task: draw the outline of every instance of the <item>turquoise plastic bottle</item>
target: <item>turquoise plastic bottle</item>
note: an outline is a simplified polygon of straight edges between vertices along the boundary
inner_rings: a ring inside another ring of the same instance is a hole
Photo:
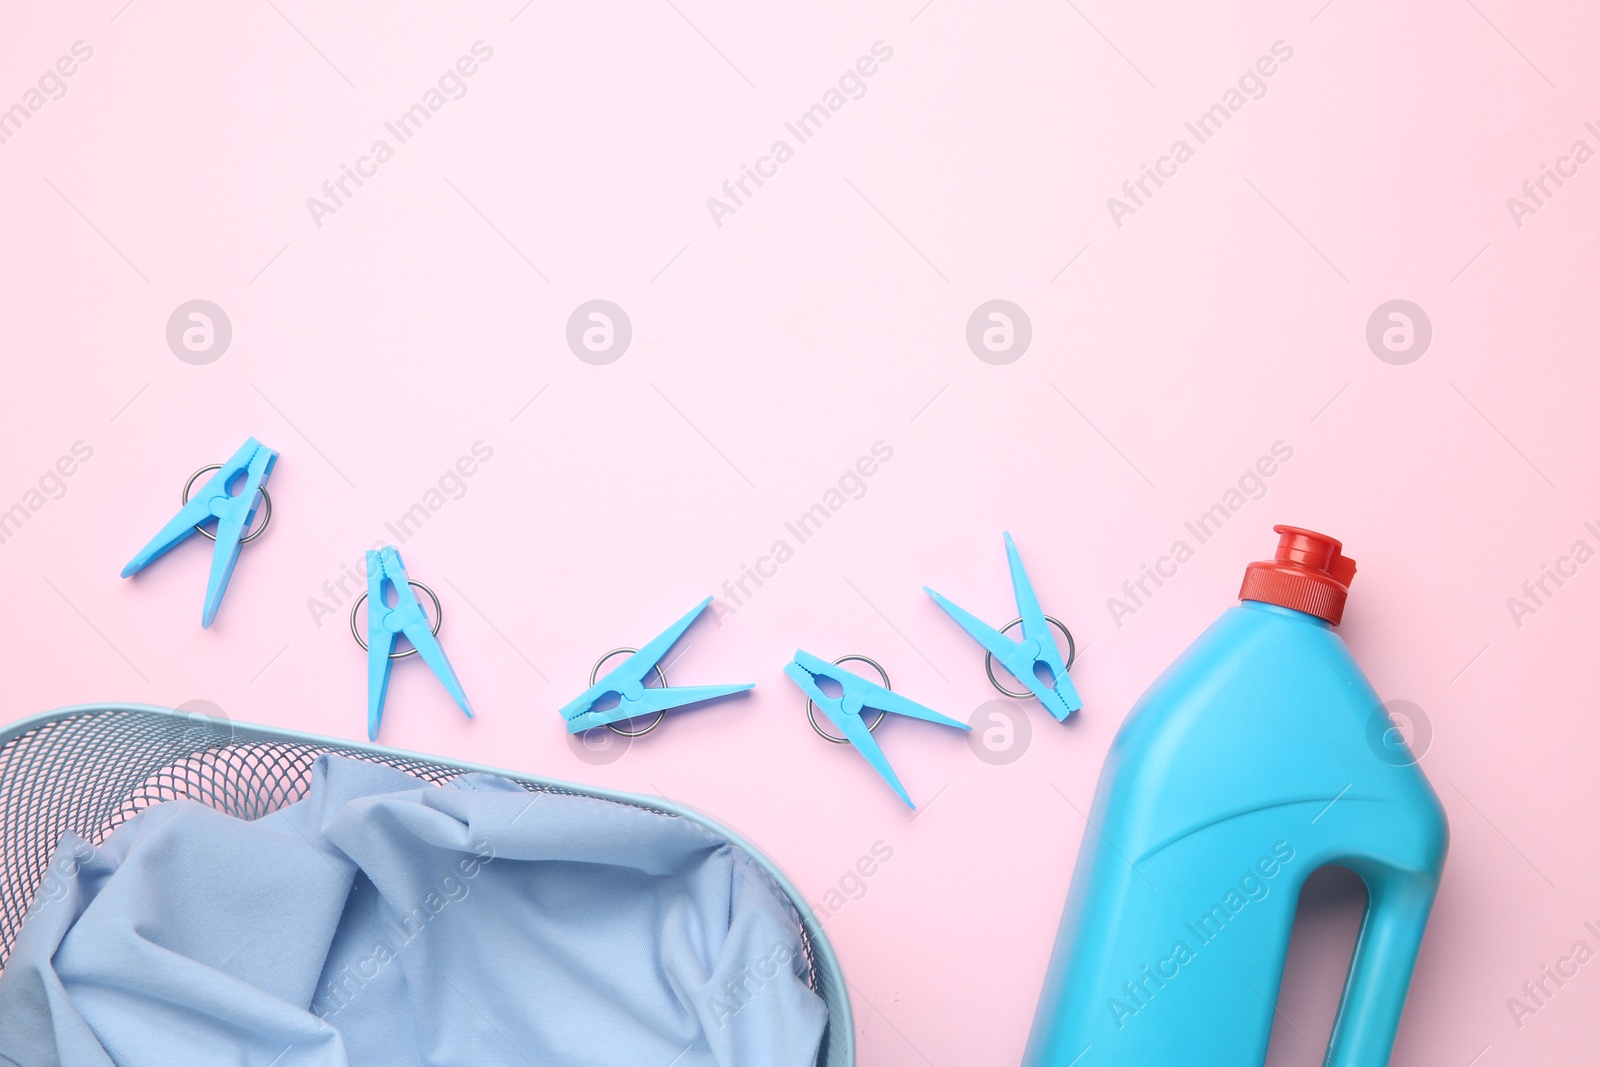
[[[1146,692],[1116,737],[1101,776],[1026,1055],[1026,1067],[1260,1067],[1265,1059],[1299,892],[1308,875],[1324,865],[1341,864],[1363,877],[1369,900],[1325,1061],[1328,1067],[1379,1067],[1387,1063],[1446,854],[1448,831],[1442,806],[1335,629],[1356,567],[1336,539],[1282,525],[1276,559],[1249,565],[1238,605],[1225,612]]]

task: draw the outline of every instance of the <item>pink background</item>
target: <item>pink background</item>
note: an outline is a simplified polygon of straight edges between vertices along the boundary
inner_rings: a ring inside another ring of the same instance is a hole
[[[585,7],[507,0],[444,13],[433,5],[99,1],[8,6],[0,21],[0,108],[16,103],[81,39],[94,53],[1,147],[0,505],[30,512],[0,547],[8,721],[77,701],[210,702],[232,719],[363,738],[365,671],[342,606],[317,621],[307,605],[480,440],[494,455],[402,548],[411,572],[444,598],[443,642],[480,714],[469,724],[416,660],[396,668],[383,743],[672,798],[728,821],[764,848],[818,904],[880,840],[894,853],[826,923],[851,985],[863,1065],[1012,1063],[1019,1059],[1102,758],[1123,716],[1145,686],[1233,598],[1244,563],[1269,553],[1276,521],[1338,535],[1361,566],[1342,631],[1385,699],[1412,701],[1432,731],[1422,762],[1451,816],[1453,848],[1393,1062],[1408,1065],[1575,1063],[1593,1059],[1600,963],[1592,963],[1519,1028],[1506,1003],[1600,920],[1596,758],[1600,561],[1585,564],[1518,626],[1506,602],[1581,539],[1600,549],[1592,308],[1600,162],[1589,162],[1517,225],[1506,202],[1581,139],[1600,150],[1595,14],[1581,5],[1476,0],[1203,5],[868,3],[783,8],[668,0]],[[995,622],[1013,614],[1000,533],[1015,533],[1046,606],[1080,641],[1081,718],[1061,727],[1027,701],[1032,744],[1015,763],[988,765],[955,732],[897,721],[878,735],[922,810],[915,820],[856,755],[814,738],[781,668],[794,649],[877,657],[899,690],[962,718],[994,698],[974,648],[919,590],[926,582]],[[671,674],[681,684],[755,680],[752,697],[681,714],[604,766],[575,754],[556,715],[605,649],[642,642],[712,591],[737,611],[694,628]],[[170,514],[191,470],[226,458],[249,433],[280,450],[271,531],[245,550],[214,629],[198,628],[208,551],[192,543],[130,582],[117,571]],[[1318,1063],[1357,900],[1335,885],[1297,946],[1272,1062]],[[1152,599],[1117,626],[1106,604],[1280,440],[1294,455]],[[494,56],[320,228],[305,206],[480,39]],[[719,228],[705,205],[880,40],[893,58]],[[1224,127],[1119,227],[1105,204],[1281,40],[1294,53]],[[195,297],[217,302],[232,320],[232,346],[208,366],[180,362],[164,337],[172,309]],[[596,297],[626,309],[634,339],[612,365],[581,362],[564,341],[572,309]],[[1364,339],[1369,314],[1397,297],[1426,310],[1434,340],[1409,366],[1380,361]],[[969,314],[996,297],[1026,310],[1033,343],[1014,363],[980,362],[964,339]],[[803,546],[784,530],[880,440],[894,456]],[[781,537],[796,551],[741,607],[722,589]],[[78,440],[92,450],[56,500],[27,495]]]

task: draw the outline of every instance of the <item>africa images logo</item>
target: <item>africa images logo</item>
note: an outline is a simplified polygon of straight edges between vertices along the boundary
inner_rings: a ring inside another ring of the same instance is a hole
[[[1170,982],[1177,979],[1207,945],[1213,942],[1253,903],[1264,901],[1271,893],[1271,882],[1297,854],[1291,844],[1280,840],[1271,845],[1271,854],[1262,856],[1238,878],[1235,885],[1227,889],[1220,901],[1184,924],[1185,936],[1176,938],[1171,948],[1152,965],[1146,964],[1107,999],[1107,1006],[1118,1029],[1124,1029],[1128,1020],[1147,1008]]]

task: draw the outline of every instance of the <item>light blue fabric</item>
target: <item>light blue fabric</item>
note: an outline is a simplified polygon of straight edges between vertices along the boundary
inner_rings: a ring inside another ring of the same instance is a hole
[[[812,1067],[826,1020],[825,1003],[804,984],[798,920],[787,900],[747,856],[693,822],[595,798],[526,791],[496,775],[470,774],[438,788],[389,768],[327,756],[318,759],[306,799],[252,823],[178,800],[145,810],[95,848],[72,836],[63,841],[0,979],[0,1062],[26,1067],[348,1067],[583,1065],[587,1067]]]

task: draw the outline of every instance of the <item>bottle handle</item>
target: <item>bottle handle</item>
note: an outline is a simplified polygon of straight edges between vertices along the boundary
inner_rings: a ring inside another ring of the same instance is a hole
[[[1437,877],[1388,867],[1357,871],[1367,884],[1369,901],[1332,1032],[1325,1065],[1329,1067],[1371,1067],[1388,1064],[1417,955],[1437,889]]]

